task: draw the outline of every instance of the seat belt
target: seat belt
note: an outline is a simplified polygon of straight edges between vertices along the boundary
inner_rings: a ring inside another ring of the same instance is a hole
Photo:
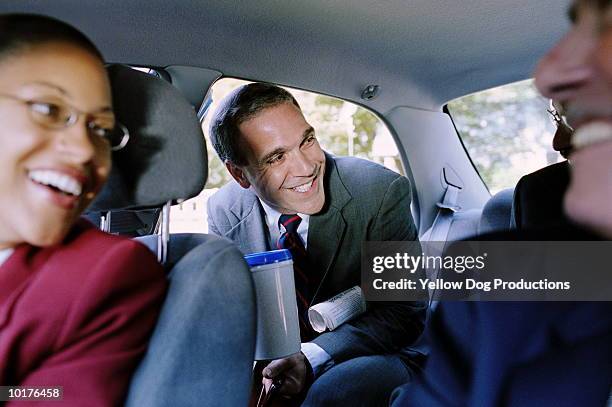
[[[458,198],[461,188],[455,186],[447,183],[447,186],[442,201],[437,203],[438,210],[432,226],[419,238],[423,242],[437,242],[440,244],[426,244],[428,250],[427,256],[442,256],[444,251],[449,233],[452,223],[454,214],[460,211],[461,207],[457,205]],[[428,320],[432,311],[436,308],[438,301],[434,300],[435,296],[435,289],[429,291],[429,295]],[[436,280],[439,273],[439,268],[434,268],[432,275],[426,277]]]
[[[457,205],[458,196],[462,189],[451,184],[447,184],[446,190],[443,197],[442,201],[436,204],[438,210],[432,226],[425,232],[421,239],[425,241],[440,242],[446,242],[448,237],[454,214],[460,211],[461,207]]]

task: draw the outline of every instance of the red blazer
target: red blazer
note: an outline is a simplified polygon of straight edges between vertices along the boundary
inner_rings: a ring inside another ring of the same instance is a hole
[[[14,407],[37,406],[117,406],[123,403],[131,376],[145,350],[164,298],[167,284],[163,270],[149,250],[141,244],[128,239],[103,233],[85,221],[79,221],[62,244],[49,248],[37,248],[27,245],[18,246],[12,254],[0,268],[0,385],[39,386],[63,386],[63,402],[15,402]]]

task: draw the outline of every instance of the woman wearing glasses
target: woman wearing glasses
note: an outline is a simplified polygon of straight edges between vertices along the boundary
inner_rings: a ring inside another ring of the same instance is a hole
[[[29,15],[6,15],[0,18],[0,385],[61,387],[64,405],[111,406],[122,402],[132,372],[142,355],[162,302],[166,286],[163,271],[145,247],[129,240],[103,233],[79,218],[105,182],[111,168],[111,151],[125,146],[129,138],[127,130],[115,120],[111,104],[110,86],[100,53],[88,39],[72,27],[53,19]],[[13,396],[27,396],[27,392],[13,392]]]

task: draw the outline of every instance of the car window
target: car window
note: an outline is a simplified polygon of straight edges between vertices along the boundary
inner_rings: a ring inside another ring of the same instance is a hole
[[[526,80],[472,94],[449,102],[447,107],[467,151],[492,195],[502,189],[515,186],[519,179],[524,175],[563,159],[560,154],[552,149],[552,138],[556,129],[548,114],[549,101],[539,95],[533,84],[533,80]]]
[[[311,92],[289,88],[285,88],[291,92],[300,105],[308,122],[315,128],[318,140],[324,150],[339,156],[356,156],[379,163],[394,171],[404,175],[404,170],[396,144],[387,127],[378,117],[368,110],[358,105],[335,98]],[[202,124],[207,143],[209,171],[208,180],[205,188],[199,196],[172,207],[170,227],[171,233],[189,232],[194,233],[204,233],[208,231],[206,206],[209,197],[221,187],[231,180],[231,176],[217,156],[210,142],[208,130],[212,114],[222,99],[235,88],[249,82],[232,78],[222,78],[211,87],[211,103]]]

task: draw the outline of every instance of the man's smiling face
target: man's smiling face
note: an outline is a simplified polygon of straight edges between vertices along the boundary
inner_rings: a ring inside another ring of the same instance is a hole
[[[612,2],[604,0],[577,0],[574,5],[571,14],[574,24],[569,32],[542,60],[536,72],[536,84],[544,95],[559,102],[565,107],[568,122],[575,130],[572,140],[574,151],[571,156],[572,174],[571,182],[565,197],[565,209],[569,217],[581,224],[597,231],[604,236],[612,238],[612,213],[609,206],[612,198]]]
[[[308,124],[299,108],[291,103],[282,103],[278,105],[266,108],[253,117],[240,124],[240,145],[249,164],[237,167],[232,173],[243,188],[252,187],[259,198],[281,213],[300,213],[312,215],[321,211],[325,202],[324,182],[325,156],[316,138],[314,129]]]

